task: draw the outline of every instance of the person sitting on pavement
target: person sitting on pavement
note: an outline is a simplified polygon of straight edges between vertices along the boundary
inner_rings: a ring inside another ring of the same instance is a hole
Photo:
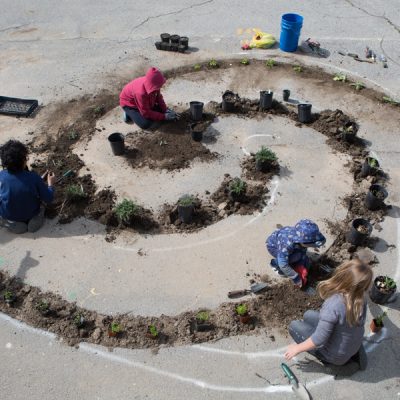
[[[366,294],[370,287],[373,277],[373,273],[371,267],[356,259],[345,262],[336,269],[332,277],[326,281],[320,282],[317,288],[319,296],[325,300],[320,311],[310,310],[306,311],[302,321],[292,321],[289,326],[289,333],[296,343],[289,345],[285,355],[286,360],[290,360],[298,354],[306,351],[319,359],[322,363],[340,366],[347,365],[353,362],[358,364],[357,369],[365,370],[367,365],[367,357],[362,342],[364,334],[364,328],[367,306]]]
[[[0,173],[0,226],[6,227],[10,231],[17,234],[21,234],[27,231],[32,232],[36,232],[44,224],[44,207],[42,207],[42,202],[49,203],[53,202],[55,177],[53,173],[47,173],[47,186],[44,182],[42,178],[36,173],[27,169],[27,160],[28,150],[26,146],[20,142],[15,140],[10,140],[0,147],[0,156],[3,169]]]
[[[308,219],[302,219],[293,227],[283,227],[273,232],[266,240],[266,246],[269,253],[274,257],[270,263],[273,270],[280,275],[288,277],[292,279],[295,285],[301,287],[306,285],[308,272],[310,266],[310,262],[307,253],[307,248],[311,247],[316,248],[320,247],[325,244],[326,239],[320,232],[318,226],[312,221]]]
[[[166,80],[162,73],[157,68],[153,67],[147,71],[146,75],[133,80],[125,86],[120,94],[120,105],[124,111],[124,121],[128,123],[134,121],[141,129],[147,129],[151,127],[155,121],[172,120],[178,119],[179,115],[172,110],[168,109],[165,103],[162,95],[160,91]]]

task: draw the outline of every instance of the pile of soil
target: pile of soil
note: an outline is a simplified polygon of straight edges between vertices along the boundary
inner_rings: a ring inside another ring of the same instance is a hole
[[[265,183],[271,180],[274,175],[278,175],[280,170],[279,163],[276,161],[271,164],[271,169],[267,172],[261,172],[256,169],[256,162],[255,155],[250,155],[243,160],[241,164],[242,170],[242,176],[247,179],[261,182]]]
[[[209,322],[212,326],[212,330],[205,332],[198,332],[193,330],[193,323],[199,310],[185,312],[176,316],[149,317],[121,315],[109,316],[79,307],[74,303],[69,303],[53,293],[43,292],[37,288],[23,283],[17,278],[8,276],[5,272],[0,272],[0,311],[6,313],[12,317],[38,328],[45,329],[54,333],[69,345],[76,345],[80,342],[88,342],[110,347],[143,348],[157,347],[161,344],[169,346],[214,341],[230,336],[242,334],[257,334],[268,329],[279,328],[286,332],[287,325],[294,319],[300,319],[305,311],[309,309],[318,309],[323,301],[317,297],[308,295],[298,289],[290,282],[285,282],[271,287],[262,294],[243,302],[247,307],[252,318],[250,324],[241,324],[235,310],[236,303],[223,303],[217,308],[209,311],[210,317]],[[112,322],[117,322],[121,328],[121,333],[116,337],[108,337],[108,330]],[[7,289],[15,295],[15,301],[11,306],[7,305],[3,299],[3,294]],[[154,325],[159,333],[158,338],[150,338],[146,335],[149,325]],[[39,309],[44,305],[44,309],[45,313]],[[77,325],[76,321],[83,322]]]

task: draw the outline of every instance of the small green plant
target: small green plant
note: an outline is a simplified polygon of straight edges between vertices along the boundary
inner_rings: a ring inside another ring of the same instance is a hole
[[[297,65],[293,66],[293,68],[294,72],[299,73],[303,72],[303,70],[302,66],[298,65]]]
[[[66,198],[69,200],[73,201],[77,201],[83,199],[87,197],[87,195],[84,190],[82,185],[70,184],[66,189]]]
[[[120,203],[118,203],[114,210],[114,212],[120,222],[129,223],[130,219],[134,216],[139,212],[139,206],[132,201],[127,199],[123,199]]]
[[[178,205],[183,206],[189,206],[193,205],[194,200],[193,196],[189,195],[183,195],[178,201]]]
[[[365,88],[365,85],[361,82],[354,82],[356,83],[352,83],[349,85],[355,88],[355,90],[359,91]]]
[[[384,282],[384,286],[385,285],[387,289],[392,289],[396,288],[396,282],[391,278],[387,276],[385,276]]]
[[[229,186],[229,190],[235,194],[238,195],[243,194],[246,190],[246,183],[238,177],[236,177],[230,182]]]
[[[103,114],[105,110],[105,107],[103,106],[98,106],[94,107],[93,111],[96,116]]]
[[[201,64],[195,64],[193,67],[193,68],[195,71],[199,71],[201,68]]]
[[[267,61],[266,59],[265,65],[269,68],[273,68],[276,64],[276,62],[272,59],[268,59]]]
[[[70,131],[72,132],[69,132],[68,136],[69,140],[75,140],[79,137],[79,133],[75,131]]]
[[[199,311],[196,316],[196,320],[202,322],[206,322],[208,321],[210,316],[208,311]]]
[[[40,313],[45,314],[49,311],[49,303],[45,300],[41,300],[36,304],[36,308]]]
[[[243,316],[247,314],[248,310],[247,306],[245,305],[247,304],[240,304],[236,306],[236,311],[239,316]]]
[[[84,322],[84,317],[81,312],[80,314],[79,312],[75,314],[73,320],[74,323],[78,328],[83,326]]]
[[[150,325],[148,328],[148,332],[151,336],[155,338],[158,337],[159,333],[157,329],[154,325]]]
[[[219,66],[218,62],[214,59],[212,59],[208,62],[208,66],[211,68],[215,68],[214,69],[219,67]]]
[[[277,156],[276,155],[273,151],[269,149],[264,146],[262,146],[260,150],[255,154],[256,161],[261,162],[269,162],[271,163],[277,160]]]
[[[250,63],[249,59],[245,58],[244,58],[239,62],[243,65],[249,65]]]
[[[382,98],[383,102],[392,104],[393,105],[400,105],[400,102],[395,100],[392,98],[387,96],[383,96]]]
[[[384,317],[388,316],[386,311],[376,317],[375,320],[376,326],[383,326],[383,321]]]
[[[14,300],[14,295],[12,291],[8,290],[5,291],[3,296],[5,301],[10,303],[11,302]]]
[[[367,160],[368,164],[371,168],[377,168],[379,167],[379,163],[378,162],[375,158],[371,157],[370,156]]]
[[[341,73],[337,73],[333,78],[334,81],[338,81],[345,82],[347,81],[347,77],[346,75]]]
[[[122,329],[121,325],[116,322],[112,322],[110,327],[111,331],[113,334],[117,334],[121,332],[122,330]]]

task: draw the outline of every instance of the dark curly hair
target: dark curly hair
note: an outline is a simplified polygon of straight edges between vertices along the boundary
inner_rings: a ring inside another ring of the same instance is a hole
[[[10,140],[0,147],[0,155],[2,166],[12,173],[15,173],[23,170],[25,166],[25,161],[27,160],[28,150],[26,146],[22,143],[16,140]]]

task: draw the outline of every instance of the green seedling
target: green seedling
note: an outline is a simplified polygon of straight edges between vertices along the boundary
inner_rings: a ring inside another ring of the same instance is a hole
[[[241,304],[237,305],[235,309],[236,309],[236,311],[239,316],[243,316],[247,314],[248,310],[247,306],[245,305],[247,304]]]
[[[350,86],[354,87],[357,91],[361,90],[365,88],[365,85],[361,82],[354,82],[356,83],[351,83]]]
[[[183,195],[178,201],[178,205],[181,206],[186,207],[184,206],[189,206],[193,205],[194,200],[193,196],[189,195]]]
[[[379,327],[383,326],[383,321],[384,317],[388,316],[386,311],[376,317],[375,320],[376,327],[377,326]]]
[[[114,212],[120,222],[129,223],[130,219],[134,216],[137,215],[140,209],[139,206],[132,201],[127,199],[123,199],[122,202],[118,203],[114,210]]]
[[[202,322],[206,322],[208,321],[210,316],[208,311],[200,311],[196,316],[196,320]]]
[[[193,68],[195,71],[199,71],[201,68],[201,64],[195,64],[193,67]]]
[[[121,325],[116,322],[112,322],[111,325],[111,332],[115,334],[121,333],[122,329]]]
[[[372,168],[379,168],[379,164],[377,160],[374,158],[370,157],[367,159],[368,165]]]
[[[345,82],[347,81],[347,77],[346,75],[341,73],[337,73],[333,78],[334,81],[338,81]]]
[[[96,106],[98,107],[94,107],[93,111],[95,115],[98,115],[96,116],[103,114],[105,110],[105,107],[103,106]]]
[[[276,155],[273,151],[269,149],[264,146],[262,146],[260,150],[255,154],[256,161],[261,162],[271,162],[271,163],[277,160],[277,156]]]
[[[83,199],[87,197],[87,195],[84,190],[82,185],[70,184],[66,189],[66,198],[71,201],[78,201]]]
[[[276,64],[276,62],[272,59],[268,59],[265,63],[265,65],[269,68],[273,68]]]
[[[249,59],[245,58],[244,58],[239,62],[243,65],[249,65],[250,63]]]
[[[400,102],[395,100],[394,99],[387,96],[383,96],[382,98],[383,102],[388,103],[394,105],[400,105]]]
[[[246,190],[246,183],[238,177],[236,177],[230,182],[229,186],[229,190],[235,194],[238,195],[243,194]]]
[[[41,300],[36,304],[36,308],[40,313],[45,314],[49,311],[49,303],[45,300]]]
[[[79,328],[83,326],[84,322],[84,317],[80,312],[76,313],[73,319],[74,324]]]
[[[14,295],[12,291],[8,290],[5,291],[3,296],[6,303],[12,303],[14,300]]]
[[[151,336],[155,338],[158,337],[159,333],[157,329],[154,325],[150,325],[148,328],[148,332]]]
[[[299,73],[303,72],[303,68],[299,65],[297,65],[293,66],[293,68],[294,72]]]
[[[384,280],[384,285],[385,285],[387,289],[392,289],[396,288],[396,282],[391,278],[386,276]]]
[[[70,131],[72,132],[69,132],[68,136],[69,140],[75,140],[79,138],[79,133],[75,131]]]
[[[214,69],[219,67],[219,66],[218,62],[214,59],[213,59],[208,62],[208,66],[211,68],[215,68]]]

